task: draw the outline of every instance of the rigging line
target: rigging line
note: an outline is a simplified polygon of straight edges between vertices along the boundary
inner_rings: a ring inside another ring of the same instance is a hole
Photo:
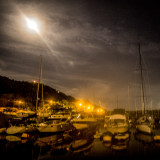
[[[39,64],[39,76],[38,76],[38,86],[37,86],[37,100],[36,100],[36,112],[38,108],[38,101],[39,101],[39,86],[40,86],[40,82],[43,83],[41,82],[42,81],[42,56],[40,55],[40,64]],[[42,84],[42,98],[43,98],[43,84]],[[43,99],[42,100],[43,100]],[[43,102],[43,101],[42,101]]]
[[[44,107],[44,103],[43,92],[43,85],[42,72],[42,55],[40,55],[41,61],[41,79],[42,91],[42,107]]]
[[[139,65],[140,69],[141,83],[141,90],[142,98],[141,96],[142,100],[142,105],[141,103],[142,107],[142,113],[144,116],[145,112],[145,104],[144,91],[144,83],[143,72],[142,63],[142,59],[140,49],[140,44],[138,45],[139,47]]]
[[[149,71],[148,73],[149,70],[145,61],[143,59],[144,66],[145,64],[146,72],[145,81],[147,85],[146,84],[147,88],[147,90],[148,92],[147,91],[148,95],[151,95],[151,91],[150,80]],[[145,96],[147,97],[145,98],[150,97],[149,101],[148,99],[146,99],[148,104],[149,102],[151,104],[152,102],[152,98],[149,96]],[[152,111],[152,106],[150,105],[151,108],[150,108]]]
[[[139,99],[136,98],[139,93],[139,90],[136,88],[139,88],[139,84],[138,86],[139,82],[139,78],[137,78],[141,76],[136,76],[135,77],[134,81],[135,80],[134,86],[135,96],[134,94],[135,98],[135,107],[137,111],[137,107],[139,103]],[[138,68],[140,67],[138,67],[139,65],[139,55],[137,54],[135,66],[135,74],[136,74],[140,75],[139,74]]]

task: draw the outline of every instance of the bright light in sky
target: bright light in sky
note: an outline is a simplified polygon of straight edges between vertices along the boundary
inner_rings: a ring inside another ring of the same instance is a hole
[[[26,23],[25,26],[26,27],[30,30],[36,32],[39,36],[43,42],[44,42],[48,49],[49,49],[50,53],[54,52],[53,51],[52,47],[50,46],[48,42],[43,35],[42,32],[40,34],[39,24],[41,24],[40,22],[35,19],[31,17],[29,18],[23,13],[21,11],[21,13],[23,17],[23,21],[24,19]],[[54,55],[56,56],[55,53]]]
[[[36,33],[40,33],[39,29],[38,28],[37,22],[35,20],[27,18],[26,16],[25,18],[28,28],[36,32]]]

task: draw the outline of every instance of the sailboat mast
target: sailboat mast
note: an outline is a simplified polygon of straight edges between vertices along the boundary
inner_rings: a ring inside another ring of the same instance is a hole
[[[128,85],[128,108],[130,111],[130,87]]]
[[[118,110],[118,95],[117,97],[117,104],[116,105]]]
[[[142,115],[146,114],[145,113],[145,104],[144,91],[144,82],[143,73],[142,62],[142,58],[140,50],[140,43],[139,46],[139,61],[140,71],[141,85],[141,99],[142,111]]]
[[[40,68],[41,70],[41,79],[42,91],[42,104],[41,104],[43,108],[44,104],[43,91],[43,86],[42,73],[42,56],[40,56],[41,58],[41,64],[40,62],[41,66]]]
[[[42,82],[42,57],[40,54],[40,59],[39,72],[38,84],[37,89],[37,93],[36,106],[36,112],[38,108],[39,95],[39,91],[40,79]],[[43,104],[43,83],[42,85],[42,106]]]

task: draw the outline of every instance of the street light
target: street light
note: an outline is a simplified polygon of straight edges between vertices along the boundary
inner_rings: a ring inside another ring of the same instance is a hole
[[[36,84],[37,83],[36,80],[33,80],[33,83]]]
[[[25,102],[21,100],[16,100],[15,102],[16,104],[19,108],[23,105],[25,104]]]
[[[53,100],[51,100],[48,102],[52,105],[53,104]]]

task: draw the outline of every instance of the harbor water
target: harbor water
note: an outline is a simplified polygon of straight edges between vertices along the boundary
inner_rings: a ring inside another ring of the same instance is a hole
[[[129,138],[123,139],[113,140],[113,138],[109,141],[104,141],[102,134],[103,128],[103,124],[99,124],[96,129],[91,128],[86,130],[80,131],[70,131],[62,133],[46,135],[40,135],[38,132],[30,134],[14,135],[0,135],[0,152],[2,159],[19,159],[36,160],[63,159],[61,160],[74,159],[97,159],[102,158],[123,159],[121,158],[128,159],[142,158],[149,159],[159,159],[160,147],[160,141],[154,141],[154,135],[149,135],[136,132],[135,128],[131,128],[129,134]],[[156,129],[155,133],[159,135],[160,133],[160,129]]]

